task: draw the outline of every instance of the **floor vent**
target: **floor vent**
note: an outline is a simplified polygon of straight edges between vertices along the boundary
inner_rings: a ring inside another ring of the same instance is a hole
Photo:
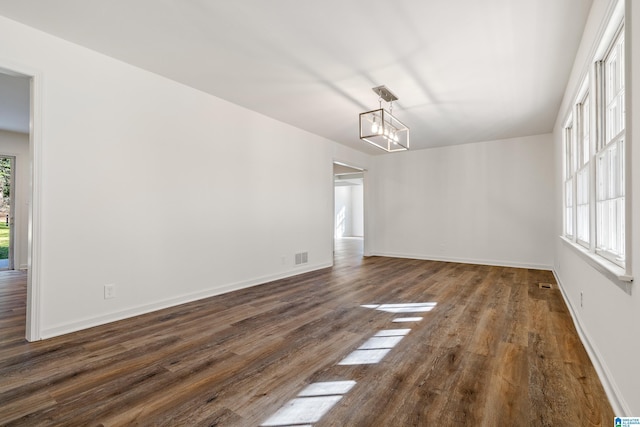
[[[539,283],[539,288],[542,289],[552,289],[553,287],[554,286],[550,283]]]
[[[296,253],[295,256],[295,265],[297,265],[304,264],[308,262],[308,252],[303,252],[299,253]]]

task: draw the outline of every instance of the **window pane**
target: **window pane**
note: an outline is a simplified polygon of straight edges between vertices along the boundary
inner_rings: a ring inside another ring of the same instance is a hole
[[[625,256],[624,179],[624,140],[620,140],[613,143],[603,150],[598,156],[597,166],[598,186],[596,207],[597,217],[596,227],[597,247],[600,251],[605,251],[616,257],[617,261],[623,261]]]
[[[587,165],[578,172],[577,177],[576,213],[577,213],[576,225],[577,233],[577,238],[583,242],[588,243],[589,241],[589,170]]]
[[[582,166],[588,163],[589,159],[590,151],[590,104],[588,94],[581,105],[581,126],[582,134],[580,146],[580,154],[579,165]]]
[[[605,118],[606,142],[610,141],[623,130],[625,126],[624,119],[625,112],[624,97],[624,65],[623,61],[624,57],[624,38],[622,32],[616,40],[605,62],[605,91],[606,113]]]
[[[570,179],[565,182],[565,235],[570,236],[574,236],[573,217],[573,181],[574,180]]]
[[[624,266],[625,256],[625,192],[624,163],[625,99],[624,95],[625,87],[624,64],[624,34],[622,30],[612,44],[611,49],[604,61],[603,74],[602,78],[604,83],[604,104],[598,107],[604,109],[604,141],[598,143],[598,147],[602,147],[596,154],[596,247],[602,255]]]

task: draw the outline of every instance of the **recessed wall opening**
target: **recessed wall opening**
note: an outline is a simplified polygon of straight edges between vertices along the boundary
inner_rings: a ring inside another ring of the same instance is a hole
[[[362,257],[365,236],[364,215],[364,170],[359,168],[341,163],[335,162],[334,167],[334,253],[342,253]]]
[[[40,83],[35,83],[36,73],[31,70],[19,70],[5,67],[0,62],[0,227],[0,273],[8,278],[15,278],[25,275],[27,284],[27,319],[25,327],[25,335],[28,341],[39,340],[39,293],[36,285],[38,273],[32,268],[36,262],[32,248],[36,240],[34,222],[34,204],[39,205],[33,194],[39,172],[34,159],[39,149],[39,145],[34,144],[34,129],[39,127],[39,114],[33,114],[37,109],[32,106],[39,103],[39,91],[33,88]]]
[[[11,156],[2,156],[0,153],[0,271],[14,270],[14,254],[13,256],[15,234],[14,227],[14,214],[15,200],[14,193],[15,157]]]

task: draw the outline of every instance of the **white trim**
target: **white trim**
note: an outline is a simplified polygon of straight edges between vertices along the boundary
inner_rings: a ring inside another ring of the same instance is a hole
[[[297,268],[293,271],[272,275],[263,276],[258,278],[227,284],[208,289],[158,301],[149,304],[145,304],[94,317],[88,317],[81,320],[59,324],[41,330],[42,339],[50,338],[105,324],[164,309],[230,292],[235,291],[310,272],[330,267],[332,266],[332,262],[313,265],[302,268]]]
[[[32,175],[30,209],[29,229],[28,234],[28,291],[32,296],[26,301],[31,310],[27,320],[26,333],[27,340],[34,341],[42,339],[41,328],[41,314],[42,310],[41,299],[41,217],[42,153],[42,88],[43,76],[39,71],[31,74],[30,143]]]
[[[625,175],[625,225],[626,229],[625,256],[625,268],[628,274],[633,274],[633,268],[639,268],[633,265],[633,239],[634,235],[633,212],[633,193],[632,189],[633,183],[633,152],[632,145],[634,144],[633,131],[633,91],[632,58],[633,38],[631,33],[633,28],[632,23],[632,10],[631,1],[625,2],[624,19],[624,32],[625,42],[624,61],[625,67],[624,71],[625,77],[625,107],[626,111],[625,122],[625,132],[624,155],[625,163],[624,167]]]
[[[468,264],[484,265],[502,267],[525,268],[539,270],[553,270],[551,265],[532,263],[506,261],[504,260],[493,260],[483,259],[467,258],[445,257],[434,255],[411,254],[405,253],[383,252],[376,252],[371,255],[374,256],[378,256],[396,258],[415,259],[422,260],[457,263]]]
[[[581,341],[602,384],[613,410],[613,413],[617,416],[632,416],[629,405],[626,403],[607,366],[604,362],[604,358],[600,354],[595,346],[593,346],[586,330],[582,325],[580,318],[567,295],[557,272],[553,270],[554,275],[562,296],[568,309]]]
[[[357,169],[363,172],[368,170],[360,165],[356,165],[352,162],[348,162],[336,159],[334,159],[332,164],[336,164],[342,166],[348,167],[353,169]]]
[[[601,272],[611,280],[615,282],[623,282],[624,286],[622,286],[625,291],[630,294],[631,292],[631,285],[633,281],[633,276],[628,274],[625,269],[601,256],[596,254],[577,244],[564,236],[559,236],[562,241],[570,247],[575,249],[582,257],[589,264],[597,270]]]

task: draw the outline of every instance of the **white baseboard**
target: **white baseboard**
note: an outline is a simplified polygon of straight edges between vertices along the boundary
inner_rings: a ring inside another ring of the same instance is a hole
[[[615,416],[627,417],[632,416],[630,408],[626,403],[607,366],[596,347],[592,343],[587,332],[583,327],[580,318],[565,291],[562,282],[554,268],[553,272],[562,296],[567,306],[581,341],[594,367],[611,405]]]
[[[429,255],[417,254],[382,252],[374,252],[370,255],[397,258],[403,258],[425,260],[447,262],[452,262],[466,264],[473,264],[495,266],[532,269],[539,270],[552,270],[552,265],[518,262],[499,260],[491,260],[466,258],[446,257]]]
[[[41,332],[42,339],[46,339],[113,322],[163,309],[210,297],[250,287],[259,285],[309,272],[333,266],[331,262],[306,266],[300,266],[295,269],[280,273],[228,284],[164,300],[125,309],[99,316],[87,318],[81,320],[57,325],[47,328],[43,328]]]

